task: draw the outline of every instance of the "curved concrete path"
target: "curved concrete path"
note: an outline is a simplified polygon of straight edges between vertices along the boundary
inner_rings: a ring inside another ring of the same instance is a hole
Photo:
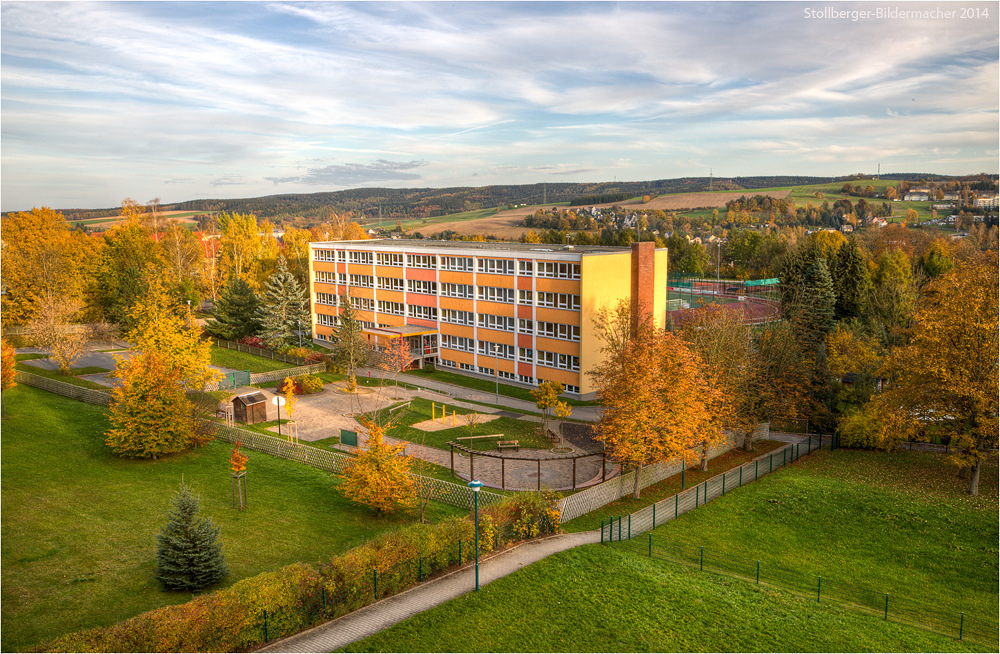
[[[275,641],[255,651],[264,652],[330,652],[377,633],[403,620],[475,590],[475,574],[474,563],[470,563],[455,571],[420,584],[399,594],[384,599],[299,634]],[[480,587],[555,553],[581,545],[600,542],[600,531],[556,535],[528,542],[480,559]]]

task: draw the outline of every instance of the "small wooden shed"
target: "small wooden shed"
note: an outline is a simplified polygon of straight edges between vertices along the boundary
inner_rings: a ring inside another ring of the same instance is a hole
[[[266,410],[267,404],[267,400],[263,393],[259,392],[256,392],[237,396],[232,400],[234,420],[245,424],[254,424],[267,421]]]

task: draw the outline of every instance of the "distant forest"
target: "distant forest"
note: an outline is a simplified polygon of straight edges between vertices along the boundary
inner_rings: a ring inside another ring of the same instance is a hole
[[[161,206],[165,210],[200,211],[219,211],[249,213],[276,221],[300,217],[322,222],[333,213],[352,213],[360,222],[387,221],[420,219],[468,211],[547,203],[567,203],[574,205],[596,203],[603,197],[636,197],[707,191],[733,191],[814,184],[854,180],[862,175],[850,175],[839,177],[787,176],[763,176],[723,178],[689,177],[633,182],[573,183],[543,183],[524,185],[496,185],[479,187],[425,188],[359,188],[340,191],[305,194],[285,194],[239,199],[199,199]],[[119,207],[100,209],[60,209],[69,221],[117,215]],[[959,177],[916,173],[894,173],[880,176],[885,179],[919,181],[937,181],[959,179]]]

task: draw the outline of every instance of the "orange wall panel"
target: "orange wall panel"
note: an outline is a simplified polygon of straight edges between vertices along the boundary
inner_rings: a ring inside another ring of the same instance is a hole
[[[580,343],[542,337],[536,338],[536,349],[539,350],[576,356],[580,356]]]
[[[473,285],[473,273],[469,272],[447,271],[443,270],[439,272],[439,282],[444,283],[462,284]]]
[[[505,288],[516,288],[515,276],[487,274],[483,274],[477,274],[476,280],[477,286],[489,286]]]

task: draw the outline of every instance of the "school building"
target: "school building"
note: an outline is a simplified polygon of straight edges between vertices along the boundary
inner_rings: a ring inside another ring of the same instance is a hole
[[[633,243],[631,248],[478,242],[381,239],[377,240],[316,242],[310,244],[310,289],[313,338],[320,342],[335,340],[342,302],[351,301],[371,347],[383,350],[393,339],[406,339],[415,365],[431,364],[444,369],[531,387],[549,379],[564,384],[568,394],[587,400],[594,397],[593,383],[585,373],[600,362],[602,344],[592,323],[597,311],[628,298],[632,307],[650,313],[654,325],[665,326],[667,305],[667,249],[656,249],[652,242]]]

